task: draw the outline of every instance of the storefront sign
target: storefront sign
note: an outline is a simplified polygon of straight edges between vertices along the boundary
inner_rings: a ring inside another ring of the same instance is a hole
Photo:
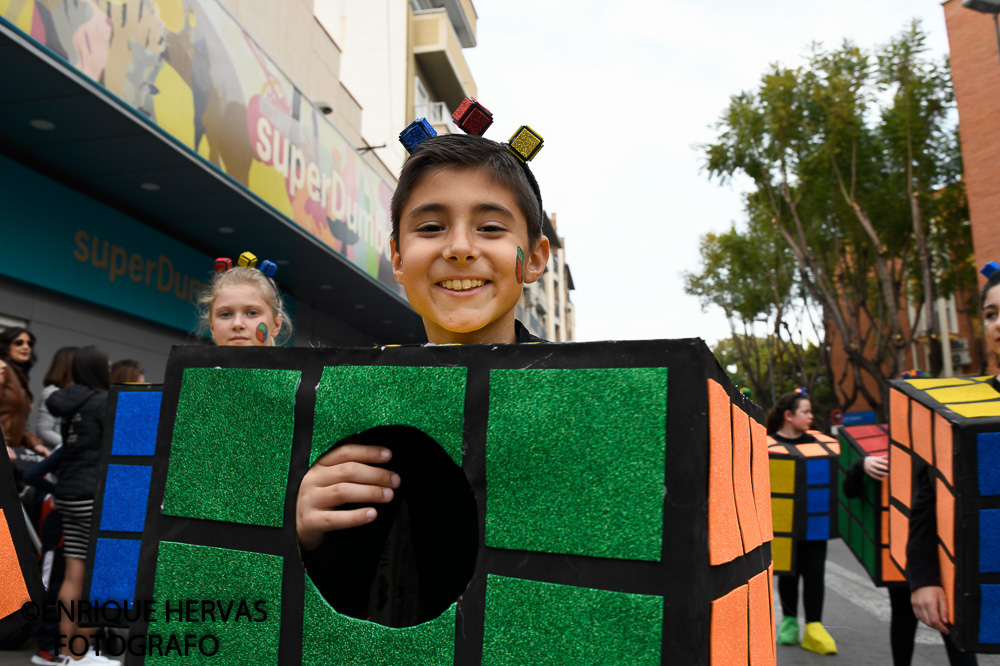
[[[0,0],[0,17],[58,55],[223,172],[394,293],[402,295],[401,287],[392,279],[388,240],[390,229],[389,207],[393,189],[365,161],[341,133],[313,106],[217,0]],[[131,278],[129,253],[122,278]],[[144,256],[143,283],[151,270]]]

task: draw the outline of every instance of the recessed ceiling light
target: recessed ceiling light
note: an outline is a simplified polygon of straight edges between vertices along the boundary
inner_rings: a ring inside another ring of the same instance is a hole
[[[354,305],[354,308],[359,310],[367,308],[365,307],[367,306],[363,303],[358,303]]]
[[[322,284],[318,287],[322,290],[328,290],[332,289],[332,285],[328,284]]]
[[[161,190],[161,186],[155,183],[149,182],[145,182],[140,184],[140,188],[146,191],[152,192]]]
[[[277,261],[276,259],[276,264],[282,266],[289,265],[290,261],[286,259],[278,259]]]
[[[222,226],[217,229],[219,233],[226,234],[233,234],[236,230],[232,227],[226,226]]]
[[[390,319],[386,319],[381,322],[385,325],[390,325],[394,322]]]
[[[50,131],[55,129],[55,124],[49,120],[41,119],[33,119],[29,122],[30,126],[36,129],[44,131]]]

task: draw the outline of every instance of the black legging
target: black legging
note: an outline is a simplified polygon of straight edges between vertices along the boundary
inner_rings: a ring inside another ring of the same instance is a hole
[[[912,607],[909,587],[904,585],[888,587],[891,609],[890,634],[890,642],[894,666],[910,666],[914,649],[914,642],[918,622]]]
[[[809,541],[802,540],[795,544],[798,575],[779,575],[778,590],[784,616],[797,617],[798,599],[798,580],[800,576],[803,581],[803,600],[806,622],[822,622],[825,585],[825,564],[827,553],[827,540]]]

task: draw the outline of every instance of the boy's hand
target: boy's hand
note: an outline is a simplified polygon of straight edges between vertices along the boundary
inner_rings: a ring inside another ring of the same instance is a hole
[[[949,622],[947,599],[942,586],[924,586],[913,591],[911,595],[911,603],[916,617],[926,625],[945,634],[950,633],[948,626]]]
[[[394,472],[371,465],[386,463],[391,459],[391,450],[381,447],[348,443],[331,450],[316,460],[305,475],[298,493],[296,512],[296,529],[300,547],[306,551],[316,549],[326,532],[359,526],[372,522],[378,516],[373,506],[350,510],[339,510],[340,505],[348,504],[389,503],[393,497],[393,489],[400,486],[400,478]]]
[[[864,459],[863,465],[865,473],[877,481],[881,481],[889,473],[888,460],[886,456],[881,456],[877,457],[869,456]]]

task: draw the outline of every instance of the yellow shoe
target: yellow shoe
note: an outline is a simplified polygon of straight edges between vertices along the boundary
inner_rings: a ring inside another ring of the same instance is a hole
[[[812,622],[806,624],[803,638],[801,644],[803,648],[820,654],[837,654],[837,649],[836,644],[833,638],[820,622]]]

